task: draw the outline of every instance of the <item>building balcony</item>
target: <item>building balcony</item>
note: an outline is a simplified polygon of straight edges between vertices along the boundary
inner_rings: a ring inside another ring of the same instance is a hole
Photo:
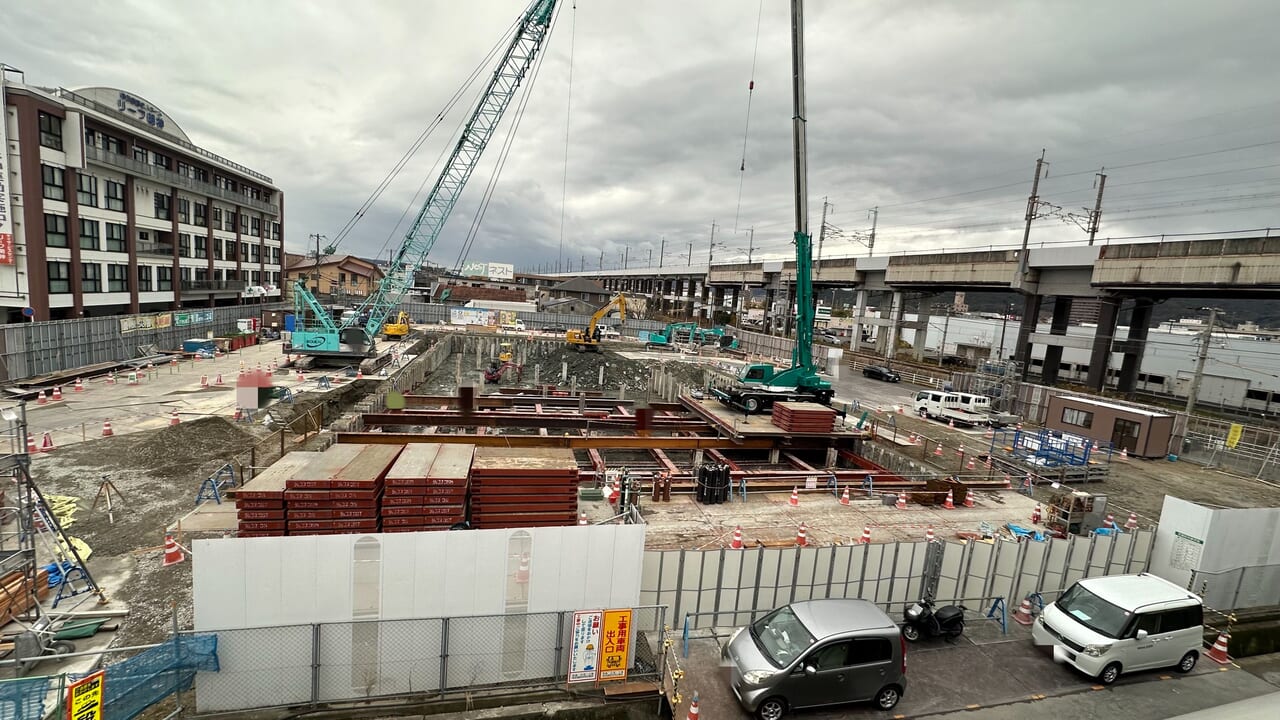
[[[201,195],[217,198],[244,208],[251,208],[264,212],[273,217],[279,217],[279,209],[275,205],[247,197],[242,194],[220,188],[211,183],[201,182],[158,166],[138,161],[126,155],[108,152],[96,147],[85,147],[85,153],[88,161],[115,168],[136,176],[147,177],[165,186],[182,188]]]
[[[193,281],[181,281],[180,286],[180,293],[182,297],[211,296],[236,296],[244,292],[248,283],[238,280],[197,280]]]

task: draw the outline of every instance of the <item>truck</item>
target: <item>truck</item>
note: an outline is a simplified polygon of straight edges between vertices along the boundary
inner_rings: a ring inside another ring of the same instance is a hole
[[[967,427],[993,424],[990,412],[990,398],[978,395],[930,390],[922,390],[915,395],[913,409],[921,418],[932,419]]]
[[[807,401],[829,404],[834,394],[831,383],[821,378],[812,357],[815,317],[812,240],[808,225],[808,202],[803,53],[793,51],[793,115],[792,124],[793,136],[795,223],[793,238],[796,263],[795,294],[797,309],[796,336],[790,368],[779,368],[767,363],[748,364],[743,367],[735,382],[729,386],[710,388],[711,394],[728,406],[741,409],[749,414],[769,410],[778,401]],[[798,35],[792,41],[799,47]],[[798,29],[793,22],[793,36]]]

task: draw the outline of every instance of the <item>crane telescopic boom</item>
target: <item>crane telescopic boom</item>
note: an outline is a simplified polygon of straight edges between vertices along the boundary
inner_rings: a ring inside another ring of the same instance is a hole
[[[557,0],[533,0],[522,15],[512,39],[466,124],[442,171],[391,260],[390,267],[376,289],[358,307],[352,317],[345,320],[335,320],[300,278],[294,289],[296,326],[290,352],[314,356],[344,359],[367,358],[376,356],[375,336],[402,300],[413,281],[413,272],[426,258],[440,234],[466,184],[521,84],[529,72],[550,31]]]

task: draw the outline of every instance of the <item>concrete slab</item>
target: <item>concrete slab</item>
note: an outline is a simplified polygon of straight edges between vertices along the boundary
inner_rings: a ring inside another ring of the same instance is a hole
[[[210,501],[203,502],[166,529],[166,531],[175,531],[180,528],[183,532],[215,533],[220,532],[235,532],[238,524],[235,500],[224,499],[221,504]]]

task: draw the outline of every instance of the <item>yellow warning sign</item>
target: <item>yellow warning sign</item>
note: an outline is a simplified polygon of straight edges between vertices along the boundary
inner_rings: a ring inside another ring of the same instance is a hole
[[[599,680],[625,680],[629,663],[632,616],[633,611],[629,609],[623,610],[606,610],[603,615],[603,628],[601,646]]]
[[[1243,424],[1231,424],[1226,441],[1226,446],[1229,448],[1236,448],[1241,438],[1243,430]]]
[[[103,702],[104,672],[100,671],[69,685],[67,689],[68,695],[67,700],[68,720],[100,720],[103,716]]]

